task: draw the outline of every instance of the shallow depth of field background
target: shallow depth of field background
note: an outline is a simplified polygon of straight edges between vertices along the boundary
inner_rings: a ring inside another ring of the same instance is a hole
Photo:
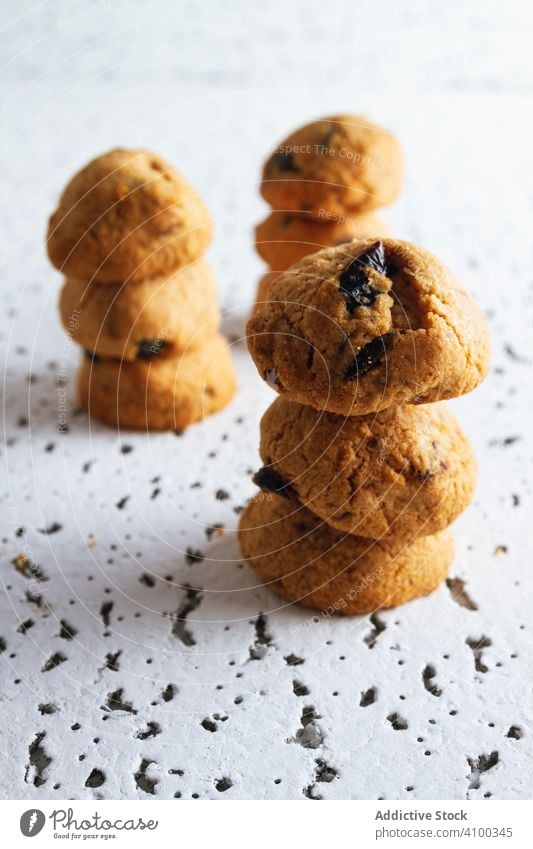
[[[3,797],[52,798],[530,798],[532,737],[527,721],[531,696],[531,334],[533,171],[531,103],[533,72],[527,42],[533,16],[526,2],[349,2],[98,2],[2,4],[0,102],[2,137],[0,256],[3,405],[6,444],[1,456],[0,792]],[[406,152],[407,172],[402,196],[384,215],[398,237],[420,242],[450,264],[479,300],[491,323],[493,372],[479,391],[452,404],[479,454],[480,470],[477,500],[456,525],[455,593],[445,586],[431,597],[372,618],[327,619],[282,604],[242,566],[234,535],[238,509],[254,491],[249,474],[258,466],[258,421],[273,395],[258,377],[242,342],[243,325],[262,266],[252,247],[252,225],[267,213],[257,193],[260,167],[269,150],[299,123],[334,112],[363,113],[397,133]],[[112,146],[150,147],[178,166],[205,197],[216,223],[216,238],[210,251],[239,374],[240,394],[225,411],[181,436],[119,433],[90,421],[77,408],[73,379],[79,355],[58,322],[57,305],[60,277],[47,263],[44,248],[45,223],[67,178],[89,159]],[[58,433],[59,379],[67,375],[68,432]],[[21,552],[40,567],[42,581],[29,580],[12,563]],[[223,524],[224,536],[208,530]]]

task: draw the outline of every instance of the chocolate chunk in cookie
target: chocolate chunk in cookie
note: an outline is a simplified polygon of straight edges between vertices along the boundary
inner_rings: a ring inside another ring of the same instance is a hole
[[[367,276],[366,269],[372,269],[382,275],[386,275],[386,263],[383,245],[381,241],[373,245],[351,260],[339,277],[339,288],[346,296],[348,311],[352,312],[362,306],[368,307],[372,305],[381,292],[372,286]]]
[[[394,333],[389,333],[375,338],[365,345],[355,357],[346,372],[346,379],[353,379],[358,377],[362,377],[379,364],[387,352],[392,347]]]

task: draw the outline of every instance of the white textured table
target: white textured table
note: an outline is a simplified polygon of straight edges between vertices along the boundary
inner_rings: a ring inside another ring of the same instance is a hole
[[[1,516],[1,795],[31,798],[527,798],[532,792],[531,668],[532,544],[531,294],[533,285],[531,108],[532,72],[526,61],[526,5],[510,2],[499,20],[497,2],[451,4],[417,3],[280,2],[265,3],[53,3],[4,5],[3,55],[7,63],[0,86],[3,135],[1,228],[2,346],[6,448],[2,451]],[[251,247],[251,226],[265,213],[256,191],[260,164],[270,147],[298,122],[336,111],[360,111],[398,132],[407,153],[408,173],[402,197],[386,215],[396,233],[433,249],[460,274],[489,315],[493,345],[493,373],[481,389],[453,404],[478,453],[480,472],[476,501],[457,524],[453,581],[429,598],[370,618],[328,619],[280,604],[241,563],[234,533],[238,509],[253,492],[250,474],[258,465],[258,420],[273,395],[260,381],[239,338],[261,266]],[[152,147],[180,167],[204,195],[216,219],[217,235],[212,252],[240,379],[239,395],[226,410],[182,435],[116,434],[78,412],[72,384],[78,356],[59,325],[56,306],[59,281],[42,250],[45,221],[66,178],[95,153],[120,144]],[[67,432],[57,430],[62,374],[67,378]],[[19,554],[35,565],[21,573]]]

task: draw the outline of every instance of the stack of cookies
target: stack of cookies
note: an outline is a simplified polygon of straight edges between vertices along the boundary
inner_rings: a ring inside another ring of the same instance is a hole
[[[257,296],[258,304],[268,297],[269,284],[277,276],[305,256],[327,247],[339,245],[357,238],[389,236],[387,227],[374,212],[378,207],[391,203],[398,194],[403,170],[401,150],[394,136],[360,116],[341,115],[318,120],[296,130],[277,146],[263,168],[261,194],[273,210],[255,229],[255,248],[270,269],[259,281]]]
[[[221,320],[213,271],[202,257],[212,238],[212,223],[204,202],[181,175],[157,155],[146,151],[116,149],[93,160],[70,180],[49,223],[47,244],[50,260],[66,277],[59,304],[63,324],[74,340],[86,350],[79,376],[79,391],[82,405],[95,417],[107,423],[133,429],[180,430],[225,406],[235,392],[235,376],[227,342],[218,332]]]
[[[320,251],[307,257],[272,283],[270,298],[251,318],[247,327],[249,350],[261,375],[280,396],[262,418],[260,451],[264,465],[254,478],[262,492],[251,501],[241,516],[239,535],[244,556],[263,582],[285,599],[323,610],[357,614],[392,606],[432,591],[447,575],[453,552],[449,526],[468,505],[474,493],[476,466],[472,449],[444,400],[472,391],[486,375],[490,358],[486,322],[474,301],[452,274],[428,251],[403,241],[367,239]]]

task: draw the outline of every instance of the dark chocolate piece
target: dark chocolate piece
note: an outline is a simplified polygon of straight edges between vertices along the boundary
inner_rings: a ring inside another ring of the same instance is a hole
[[[377,297],[382,293],[374,288],[370,283],[364,269],[372,269],[383,275],[386,275],[386,264],[383,243],[379,241],[351,260],[342,272],[339,278],[340,291],[346,296],[348,312],[352,312],[356,309],[363,306],[372,306]]]
[[[351,379],[363,376],[378,364],[392,346],[393,338],[394,333],[388,333],[377,337],[369,342],[360,350],[348,368],[345,375],[346,379]]]
[[[298,173],[299,169],[294,162],[293,154],[288,152],[280,152],[275,155],[273,161],[276,168],[277,168],[281,171],[286,172]]]
[[[160,339],[155,339],[151,340],[141,340],[137,346],[138,350],[137,355],[137,359],[148,359],[160,353],[167,343]]]
[[[260,488],[277,494],[286,498],[291,498],[293,493],[292,486],[288,483],[270,466],[263,466],[253,477],[253,482]]]

